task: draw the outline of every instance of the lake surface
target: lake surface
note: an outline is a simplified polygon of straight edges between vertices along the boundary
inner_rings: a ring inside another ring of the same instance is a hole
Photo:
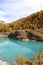
[[[30,57],[31,59],[32,56],[37,54],[37,51],[42,51],[43,49],[43,42],[30,41],[25,41],[13,40],[11,38],[11,40],[6,37],[0,37],[0,60],[2,60],[8,62],[12,62],[10,63],[14,62],[16,57],[19,56],[23,56]]]

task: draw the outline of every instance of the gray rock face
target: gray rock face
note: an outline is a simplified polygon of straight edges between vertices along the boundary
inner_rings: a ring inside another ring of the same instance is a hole
[[[38,30],[27,31],[29,30],[25,31],[27,30],[17,30],[13,33],[9,34],[9,36],[7,37],[19,40],[28,40],[26,39],[30,40],[28,39],[32,40],[43,41],[43,30],[39,29],[40,30],[36,29]]]
[[[0,23],[4,24],[4,21],[0,21]]]
[[[43,41],[43,30],[39,29],[38,31],[38,29],[36,30],[30,31],[28,34],[29,39],[33,40],[42,41]]]
[[[23,30],[16,30],[15,32],[10,34],[8,37],[11,38],[20,40],[25,39],[27,39],[27,33]]]

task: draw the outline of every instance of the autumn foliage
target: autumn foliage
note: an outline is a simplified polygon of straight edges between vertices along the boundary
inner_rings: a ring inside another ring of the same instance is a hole
[[[30,16],[25,17],[18,20],[11,22],[13,23],[1,24],[0,22],[0,32],[13,32],[15,30],[32,30],[39,29],[43,29],[43,10],[42,10],[40,11],[39,11],[30,15]]]

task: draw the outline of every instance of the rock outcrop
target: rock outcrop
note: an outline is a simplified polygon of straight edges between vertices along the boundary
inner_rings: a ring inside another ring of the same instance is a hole
[[[43,30],[42,29],[38,29],[36,30],[29,31],[27,30],[15,30],[14,33],[9,34],[8,37],[13,39],[22,40],[32,40],[43,41]]]
[[[43,30],[42,29],[38,29],[36,30],[35,30],[28,32],[28,36],[30,40],[32,40],[43,41]]]
[[[14,31],[14,33],[12,33],[7,37],[11,38],[20,40],[27,39],[29,39],[27,37],[27,33],[23,30],[18,30]]]

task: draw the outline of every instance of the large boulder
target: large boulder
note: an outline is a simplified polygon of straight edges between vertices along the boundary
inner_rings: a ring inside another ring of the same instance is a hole
[[[8,37],[10,38],[22,40],[23,39],[27,39],[27,33],[23,30],[16,30],[15,32],[10,34]]]

